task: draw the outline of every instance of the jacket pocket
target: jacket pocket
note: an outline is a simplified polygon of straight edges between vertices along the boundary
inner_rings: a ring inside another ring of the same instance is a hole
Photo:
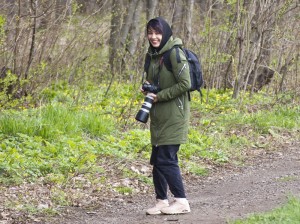
[[[184,117],[184,98],[182,97],[177,97],[175,100],[176,106],[182,117]]]

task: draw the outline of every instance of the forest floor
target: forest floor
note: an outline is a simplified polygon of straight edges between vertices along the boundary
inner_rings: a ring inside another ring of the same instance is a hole
[[[243,166],[236,166],[220,167],[209,176],[197,179],[184,175],[186,189],[192,212],[184,215],[162,215],[150,216],[145,214],[146,209],[154,204],[154,196],[147,194],[140,194],[136,195],[105,199],[96,207],[87,209],[71,207],[64,210],[59,217],[52,217],[46,222],[53,224],[120,224],[161,224],[170,223],[175,224],[179,223],[190,224],[220,224],[237,219],[243,218],[252,213],[259,213],[269,211],[284,204],[288,201],[289,196],[293,196],[300,197],[300,142],[294,141],[289,141],[277,150],[261,150],[247,160]]]

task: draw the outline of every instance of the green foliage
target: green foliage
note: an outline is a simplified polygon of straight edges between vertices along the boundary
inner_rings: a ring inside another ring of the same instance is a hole
[[[185,159],[190,159],[193,157],[199,158],[210,159],[214,160],[217,162],[227,162],[228,158],[225,151],[218,149],[214,149],[215,144],[213,143],[214,139],[211,137],[207,135],[201,135],[197,130],[193,129],[191,129],[188,136],[189,140],[189,142],[188,143],[181,146],[180,155]]]
[[[229,116],[222,116],[222,123],[231,129],[235,129],[242,126],[246,126],[251,127],[258,133],[264,134],[268,134],[272,129],[278,130],[279,129],[286,129],[288,130],[299,129],[300,124],[299,113],[299,106],[294,106],[290,108],[287,106],[281,105],[277,105],[271,110],[259,110],[254,113],[249,113],[245,114],[244,112],[238,112]]]
[[[1,153],[0,164],[1,175],[0,182],[20,182],[25,180],[23,179],[35,180],[37,177],[46,176],[51,173],[52,178],[48,177],[48,180],[56,181],[60,179],[63,174],[66,178],[70,173],[79,172],[85,172],[90,169],[92,169],[96,158],[96,150],[90,145],[86,145],[79,139],[61,139],[56,142],[51,143],[37,136],[31,137],[21,134],[19,134],[15,137],[7,137],[1,134],[1,139],[3,139],[0,146]]]
[[[190,172],[196,175],[200,176],[204,176],[208,175],[209,172],[208,171],[205,167],[198,164],[199,163],[192,162],[188,162],[187,168],[189,172]]]
[[[119,186],[115,188],[116,191],[122,194],[127,195],[128,195],[133,193],[133,189],[129,187]]]
[[[119,125],[121,128],[124,125],[132,126],[133,127],[137,125],[133,115],[132,117],[133,110],[137,111],[142,103],[144,99],[138,91],[138,87],[134,85],[130,84],[125,84],[114,83],[110,86],[110,90],[106,96],[105,94],[108,88],[107,85],[96,86],[90,83],[84,87],[84,90],[80,87],[70,86],[65,82],[61,82],[49,88],[44,89],[40,95],[40,99],[42,103],[47,104],[50,102],[57,102],[74,106],[75,105],[80,108],[113,118]]]
[[[121,185],[117,187],[111,183],[112,179],[110,171],[119,178],[132,178],[144,184],[152,184],[152,180],[148,175],[134,172],[128,166],[137,160],[149,161],[151,150],[149,124],[144,125],[137,122],[134,118],[144,99],[143,95],[138,92],[138,87],[134,84],[127,84],[113,83],[106,95],[107,85],[96,86],[86,82],[86,86],[71,86],[66,82],[58,82],[50,88],[45,88],[39,97],[38,107],[33,107],[2,110],[0,116],[0,183],[9,185],[40,180],[44,184],[51,186],[51,203],[58,205],[66,206],[74,204],[74,199],[85,197],[80,191],[71,196],[64,187],[70,184],[77,189],[84,188],[87,181],[101,191],[103,186],[118,193],[127,195],[134,193],[134,188]],[[266,137],[270,136],[275,140],[285,133],[293,135],[299,131],[299,105],[297,96],[287,94],[274,97],[263,94],[255,94],[250,98],[248,94],[241,94],[239,99],[231,99],[232,91],[203,90],[204,96],[202,105],[198,93],[192,93],[191,108],[192,112],[187,144],[182,144],[179,152],[180,160],[184,172],[188,172],[198,176],[204,176],[210,174],[206,163],[222,165],[226,163],[238,163],[243,162],[245,151],[254,148],[263,149],[270,142],[258,142],[259,137]],[[39,212],[35,206],[29,207],[24,201],[23,208],[33,213]],[[43,212],[50,213],[54,211],[51,207]],[[73,181],[79,176],[80,181]]]
[[[1,72],[2,72],[0,80],[0,110],[11,109],[9,108],[18,109],[24,108],[25,104],[27,108],[32,106],[32,95],[28,93],[29,94],[24,94],[23,90],[29,82],[28,80],[21,80],[19,79],[17,74],[13,74],[12,71],[4,66],[4,67],[0,68]]]
[[[82,7],[82,4],[76,3],[78,2],[73,2],[72,5],[72,14],[75,15],[78,10]]]
[[[150,138],[150,132],[135,121],[134,117],[143,100],[134,85],[112,84],[110,93],[104,98],[103,92],[108,86],[103,86],[95,89],[91,86],[89,91],[80,93],[75,103],[72,94],[80,90],[70,89],[68,84],[61,83],[50,89],[45,89],[42,97],[44,104],[37,108],[18,110],[4,110],[0,116],[0,138],[1,142],[0,149],[0,181],[4,183],[20,182],[26,179],[34,180],[39,177],[45,177],[44,182],[61,184],[74,174],[90,172],[106,172],[97,164],[101,163],[101,158],[110,157],[108,158],[133,160],[139,158],[149,160],[151,151]],[[191,127],[188,135],[189,141],[181,146],[180,154],[181,160],[189,162],[188,170],[198,175],[205,175],[206,169],[195,165],[198,160],[210,160],[216,163],[223,163],[232,162],[232,158],[241,158],[244,148],[256,146],[261,147],[261,143],[257,142],[257,136],[264,135],[280,136],[282,131],[299,131],[299,106],[293,103],[294,97],[279,97],[275,99],[262,94],[257,94],[250,98],[241,95],[243,102],[239,99],[232,99],[230,91],[220,91],[210,90],[209,95],[210,101],[201,104],[199,96],[192,95],[192,106]],[[208,93],[204,89],[204,94]]]
[[[243,160],[244,149],[255,147],[265,147],[273,142],[258,142],[259,136],[266,136],[264,138],[269,135],[276,139],[280,139],[280,136],[287,132],[297,133],[300,128],[299,115],[299,104],[295,103],[300,100],[295,96],[287,94],[275,97],[266,95],[265,93],[259,93],[255,94],[251,97],[247,94],[241,94],[240,99],[231,99],[232,91],[226,91],[210,90],[208,94],[204,88],[203,93],[208,96],[209,101],[206,102],[207,97],[203,97],[204,103],[201,104],[199,94],[192,92],[191,108],[192,112],[191,121],[193,127],[189,134],[189,143],[182,146],[184,152],[181,152],[184,158],[190,159],[194,156],[211,159],[217,162],[233,162],[233,158],[239,160]],[[242,161],[234,161],[239,163]]]
[[[0,116],[1,133],[14,136],[20,133],[31,136],[40,136],[45,139],[50,140],[54,140],[62,135],[73,136],[79,136],[83,133],[93,136],[101,136],[106,133],[110,133],[114,128],[114,122],[104,115],[100,115],[98,112],[88,111],[84,108],[83,109],[74,107],[67,106],[62,104],[55,104],[53,105],[49,104],[49,105],[35,109],[24,110],[19,112],[10,110],[3,112]]]
[[[8,69],[4,72],[3,77],[0,78],[0,110],[2,106],[9,103],[10,106],[14,106],[16,102],[12,98],[14,97],[12,97],[15,91],[14,90],[14,86],[18,85],[17,84],[17,76],[14,74]],[[1,43],[1,38],[0,40],[0,45]],[[1,67],[0,70],[2,69]]]
[[[275,111],[266,111],[257,113],[254,115],[250,115],[246,118],[246,122],[250,123],[251,125],[257,129],[256,131],[260,133],[265,134],[269,132],[274,128],[293,129],[297,127],[299,127],[300,122],[299,121],[299,108],[290,108],[292,109],[284,108],[276,108]],[[289,119],[285,118],[289,117]]]
[[[8,184],[11,183],[19,183],[27,179],[33,181],[39,177],[45,176],[45,182],[60,184],[67,180],[70,175],[89,172],[105,172],[96,164],[100,162],[102,157],[121,158],[135,158],[139,156],[144,156],[149,158],[151,150],[147,150],[145,142],[149,142],[149,133],[141,130],[134,130],[124,135],[120,133],[118,137],[111,135],[103,135],[101,141],[97,138],[78,137],[74,138],[65,136],[62,133],[56,140],[47,140],[40,136],[29,136],[24,134],[18,133],[12,136],[0,134],[1,145],[0,146],[0,182]]]
[[[67,195],[62,189],[58,188],[52,188],[51,191],[51,200],[57,204],[61,205],[62,206],[68,206],[69,204],[68,196]]]
[[[252,128],[258,133],[264,134],[269,133],[269,130],[275,128],[275,130],[281,129],[292,130],[299,129],[300,123],[298,114],[299,114],[300,107],[295,103],[291,102],[296,101],[287,95],[279,96],[276,98],[268,96],[263,93],[254,95],[253,97],[249,97],[249,93],[241,96],[243,100],[239,99],[233,99],[230,97],[232,93],[231,91],[224,92],[212,90],[209,93],[209,102],[205,103],[201,105],[199,97],[193,98],[192,105],[192,111],[196,111],[196,113],[201,113],[202,122],[200,125],[214,130],[218,129],[222,131],[229,131],[229,129],[235,130],[245,126]]]
[[[7,202],[5,205],[6,208],[11,208],[16,209],[16,208],[20,211],[24,213],[29,213],[31,216],[36,214],[41,215],[41,214],[46,215],[52,216],[58,214],[58,211],[52,208],[46,207],[44,208],[40,207],[40,208],[38,207],[34,204],[27,202],[23,202],[17,201],[19,202],[9,201],[11,202]],[[21,223],[24,221],[24,217],[22,216],[20,216],[15,218],[15,222],[20,223]],[[17,198],[21,198],[19,194]]]
[[[147,185],[152,185],[153,184],[153,180],[152,177],[150,177],[143,175],[139,175],[137,176],[138,180],[139,180],[144,183],[149,184]]]
[[[300,217],[300,200],[297,198],[290,198],[287,204],[270,212],[263,214],[252,215],[248,218],[244,220],[239,220],[231,222],[227,222],[229,223],[236,224],[294,224],[299,223]]]

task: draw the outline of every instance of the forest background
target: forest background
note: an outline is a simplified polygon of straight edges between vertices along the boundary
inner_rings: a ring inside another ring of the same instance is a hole
[[[12,212],[19,204],[18,212],[57,212],[57,205],[95,204],[98,198],[90,196],[88,201],[81,193],[73,190],[79,188],[94,192],[114,192],[131,195],[136,189],[147,192],[152,179],[147,176],[147,161],[150,152],[148,124],[141,124],[133,119],[143,101],[139,88],[141,84],[144,59],[148,46],[145,36],[145,26],[148,20],[161,15],[171,24],[174,35],[182,39],[186,48],[193,50],[200,57],[205,81],[202,101],[197,93],[192,93],[192,117],[188,143],[181,154],[185,172],[195,175],[207,175],[214,166],[231,163],[242,164],[251,149],[251,154],[279,147],[288,139],[298,138],[299,126],[299,0],[263,0],[259,1],[239,0],[177,0],[169,1],[147,0],[25,0],[0,0],[0,148],[0,180],[7,195],[11,195],[11,186],[18,184],[20,195],[24,195],[29,183],[36,183],[37,188],[50,192],[42,203],[38,196],[31,199],[24,196],[17,198],[0,196],[5,203],[2,209]],[[130,184],[120,181],[129,179]]]

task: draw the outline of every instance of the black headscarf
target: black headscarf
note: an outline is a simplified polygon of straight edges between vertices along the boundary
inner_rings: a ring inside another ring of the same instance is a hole
[[[155,18],[150,20],[147,24],[147,32],[149,28],[150,27],[157,31],[161,31],[160,32],[162,35],[162,39],[160,44],[159,47],[155,48],[158,53],[164,46],[173,34],[171,28],[167,22],[161,17],[157,17]],[[149,45],[153,48],[151,44]]]

